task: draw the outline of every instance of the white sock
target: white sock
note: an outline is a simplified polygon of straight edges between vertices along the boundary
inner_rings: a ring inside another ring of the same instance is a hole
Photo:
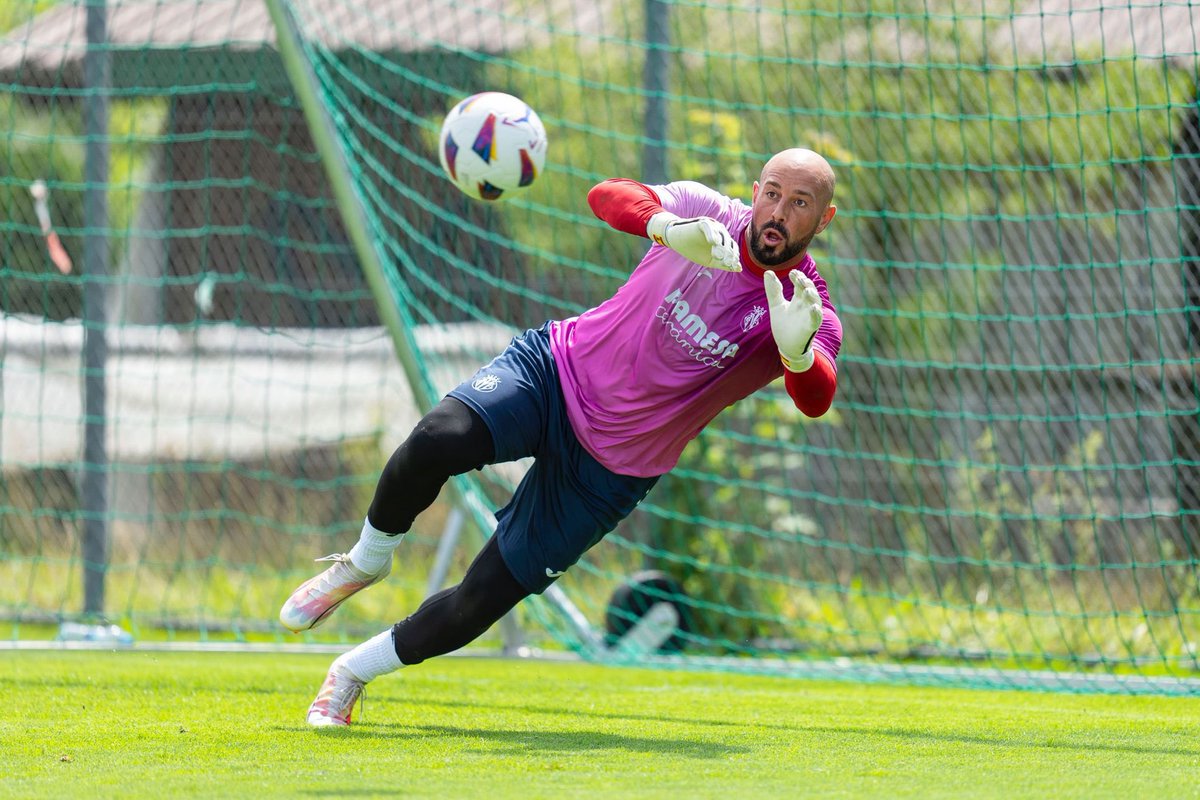
[[[348,670],[357,678],[365,683],[377,677],[397,670],[404,666],[396,654],[391,627],[335,659],[334,665]]]
[[[389,535],[373,527],[368,519],[365,518],[359,541],[354,545],[349,554],[351,562],[358,569],[368,575],[378,575],[385,567],[390,566],[394,551],[403,538],[404,534]]]

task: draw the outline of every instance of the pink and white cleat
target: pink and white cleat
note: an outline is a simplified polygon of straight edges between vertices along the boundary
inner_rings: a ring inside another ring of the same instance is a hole
[[[315,699],[307,712],[307,723],[312,726],[349,726],[354,706],[363,692],[365,684],[339,665],[335,659]]]
[[[292,632],[299,632],[317,627],[343,602],[356,593],[380,581],[391,572],[390,560],[382,571],[374,575],[364,573],[352,564],[348,554],[335,554],[315,560],[319,562],[333,561],[333,565],[297,588],[283,605],[279,615],[281,623]]]

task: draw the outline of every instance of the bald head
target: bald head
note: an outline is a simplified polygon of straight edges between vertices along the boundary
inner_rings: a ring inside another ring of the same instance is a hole
[[[837,210],[832,203],[835,186],[834,172],[828,162],[816,152],[801,148],[791,148],[773,155],[763,167],[759,180],[754,185],[749,247],[752,259],[763,268],[782,269],[794,266],[802,260],[812,239],[829,225]]]
[[[824,207],[832,201],[836,184],[835,174],[831,166],[824,157],[812,150],[801,148],[791,148],[782,151],[771,157],[764,166],[760,176],[760,183],[766,184],[769,178],[782,183],[797,183],[807,185],[810,189],[817,204]]]

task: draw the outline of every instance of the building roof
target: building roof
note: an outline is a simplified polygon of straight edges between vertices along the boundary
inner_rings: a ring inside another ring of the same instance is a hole
[[[437,0],[307,0],[294,6],[304,36],[334,50],[353,49],[395,53],[414,53],[431,51],[496,53],[547,43],[552,36],[575,35],[596,39],[604,34],[608,3],[595,0],[549,0],[543,3],[524,3],[519,0],[464,0],[450,4]],[[108,0],[107,35],[114,60],[142,59],[142,74],[166,52],[194,60],[211,59],[214,49],[224,54],[274,52],[275,30],[264,0]],[[87,1],[65,0],[0,37],[0,79],[24,84],[23,77],[53,78],[55,84],[77,83],[86,44]]]

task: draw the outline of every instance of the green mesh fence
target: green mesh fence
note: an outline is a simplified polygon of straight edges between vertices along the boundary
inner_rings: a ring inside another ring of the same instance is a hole
[[[838,216],[814,248],[845,326],[837,400],[827,416],[803,419],[777,384],[719,416],[639,509],[546,595],[523,604],[517,618],[526,643],[615,660],[828,677],[1080,690],[1198,693],[1200,514],[1200,230],[1196,10],[1184,3],[980,3],[713,3],[553,0],[486,3],[373,0],[281,0],[301,57],[286,70],[267,5],[253,0],[122,0],[104,5],[9,2],[0,46],[1,378],[0,611],[17,640],[43,638],[63,619],[110,619],[143,640],[354,641],[407,614],[428,590],[438,545],[462,509],[469,521],[449,566],[454,580],[524,465],[484,470],[444,494],[401,548],[393,578],[346,605],[318,635],[285,636],[273,621],[280,602],[320,556],[352,544],[381,466],[424,405],[493,356],[514,332],[593,306],[619,286],[647,245],[593,219],[584,197],[604,177],[700,180],[746,200],[763,159],[785,146],[811,146],[838,170]],[[469,201],[441,176],[435,144],[442,115],[459,99],[486,88],[519,94],[539,112],[551,140],[546,172],[526,195],[498,206]],[[606,634],[613,592],[647,569],[670,577],[684,626],[659,654],[630,654]],[[44,180],[54,235],[74,263],[64,272],[29,190]],[[316,146],[300,99],[309,89],[333,136]],[[348,179],[352,202],[335,203],[327,169]],[[363,259],[381,263],[383,282],[368,284]],[[362,224],[369,254],[347,232]]]

